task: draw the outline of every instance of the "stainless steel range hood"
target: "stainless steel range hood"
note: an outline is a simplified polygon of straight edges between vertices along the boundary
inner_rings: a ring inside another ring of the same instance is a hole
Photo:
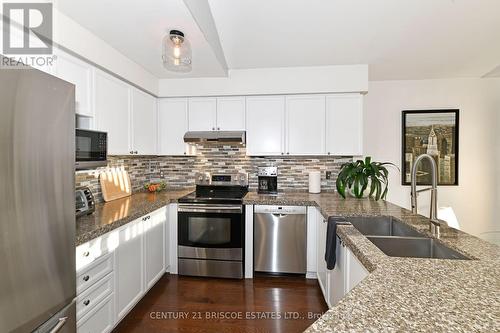
[[[184,136],[184,142],[189,143],[211,142],[232,143],[238,143],[245,144],[246,140],[246,131],[188,131]]]

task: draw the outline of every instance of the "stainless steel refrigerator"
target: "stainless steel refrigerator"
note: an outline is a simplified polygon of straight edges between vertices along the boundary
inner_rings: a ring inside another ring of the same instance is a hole
[[[74,152],[74,119],[75,89],[73,85],[35,69],[10,69],[0,68],[0,332],[76,332],[75,303],[76,292],[75,249]]]

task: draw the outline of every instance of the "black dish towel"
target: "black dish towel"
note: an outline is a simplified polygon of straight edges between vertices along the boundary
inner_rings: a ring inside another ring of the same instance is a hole
[[[330,217],[328,220],[326,240],[325,260],[327,264],[327,269],[330,270],[334,269],[336,262],[336,238],[337,221],[341,220],[340,218]]]

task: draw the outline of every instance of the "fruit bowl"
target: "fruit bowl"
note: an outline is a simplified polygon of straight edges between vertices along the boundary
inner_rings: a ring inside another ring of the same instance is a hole
[[[166,184],[163,182],[159,182],[161,183],[146,183],[144,186],[145,189],[152,193],[155,192],[159,192],[165,189],[166,188]]]

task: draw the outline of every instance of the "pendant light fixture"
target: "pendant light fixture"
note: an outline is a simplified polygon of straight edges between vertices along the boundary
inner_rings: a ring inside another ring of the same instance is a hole
[[[192,57],[191,48],[189,43],[182,32],[178,30],[170,30],[169,34],[164,38],[163,43],[163,64],[165,68],[171,71],[178,72],[190,72],[192,69]]]

